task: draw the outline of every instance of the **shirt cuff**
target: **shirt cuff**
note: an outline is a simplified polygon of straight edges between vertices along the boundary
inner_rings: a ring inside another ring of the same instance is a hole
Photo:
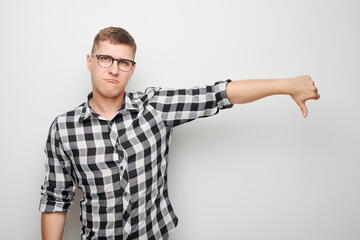
[[[56,202],[47,200],[41,200],[39,206],[39,211],[42,212],[52,213],[53,212],[69,212],[69,208],[71,204],[71,203]]]
[[[64,198],[64,196],[60,194],[57,194],[52,192],[48,193],[43,189],[41,192],[41,196],[39,206],[39,211],[42,212],[50,212],[48,213],[55,212],[69,212],[69,208],[72,204],[74,201],[74,197],[75,193],[71,193],[71,195],[69,199]],[[42,188],[44,188],[43,185]]]
[[[215,95],[218,105],[219,109],[223,109],[232,108],[234,104],[231,104],[226,94],[226,87],[228,83],[232,81],[233,80],[228,79],[225,81],[220,81],[215,83],[214,89]]]

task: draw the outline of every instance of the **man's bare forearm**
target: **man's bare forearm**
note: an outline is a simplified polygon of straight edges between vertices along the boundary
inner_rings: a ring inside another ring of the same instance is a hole
[[[227,96],[232,104],[240,104],[252,102],[265,97],[276,94],[286,94],[285,84],[286,79],[250,79],[248,80],[243,80],[230,82],[227,86]]]
[[[66,217],[66,212],[56,212],[52,213],[42,213],[41,220],[41,224],[42,240],[61,240],[62,238],[65,223]]]
[[[308,116],[307,115],[307,109],[305,105],[305,101],[312,99],[316,100],[320,98],[318,91],[314,84],[314,82],[309,75],[304,75],[291,78],[275,79],[254,79],[234,81],[227,84],[226,94],[231,104],[240,104],[252,102],[265,97],[277,94],[286,94],[290,95],[293,99],[300,107],[304,117]]]

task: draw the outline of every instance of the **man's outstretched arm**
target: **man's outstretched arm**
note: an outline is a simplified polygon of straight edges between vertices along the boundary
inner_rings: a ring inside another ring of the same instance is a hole
[[[42,213],[41,220],[41,224],[42,240],[61,240],[62,238],[65,222],[66,216],[66,212],[55,212],[51,213]]]
[[[308,74],[303,76],[298,76],[293,78],[275,79],[254,79],[235,81],[231,82],[227,84],[226,93],[229,100],[231,104],[239,104],[248,103],[271,95],[280,94],[286,94],[290,95],[293,99],[299,106],[305,119],[308,113],[307,107],[306,109],[305,101],[312,99],[316,100],[320,98],[318,91],[314,84],[314,82]]]

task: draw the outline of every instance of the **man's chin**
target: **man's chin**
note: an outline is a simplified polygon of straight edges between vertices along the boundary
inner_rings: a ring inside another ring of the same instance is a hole
[[[115,91],[117,92],[111,91],[104,91],[100,92],[100,94],[102,98],[111,99],[118,99],[116,98],[122,99],[120,98],[124,97],[124,91]]]

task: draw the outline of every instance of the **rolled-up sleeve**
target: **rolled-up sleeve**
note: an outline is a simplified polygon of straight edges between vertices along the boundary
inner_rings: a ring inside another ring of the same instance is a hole
[[[170,127],[174,127],[184,123],[189,122],[197,118],[200,118],[212,116],[218,113],[222,109],[232,108],[233,106],[228,99],[226,93],[226,86],[231,80],[229,79],[225,81],[219,81],[212,85],[207,85],[203,87],[196,87],[188,89],[158,89],[154,90],[153,96],[148,103],[161,113],[161,116],[165,124]]]
[[[73,172],[71,162],[68,156],[65,152],[59,136],[58,126],[55,119],[50,128],[44,151],[46,155],[45,168],[45,176],[43,185],[41,187],[41,197],[39,207],[40,212],[69,212],[69,207],[73,202],[76,188],[76,184],[72,175]]]

